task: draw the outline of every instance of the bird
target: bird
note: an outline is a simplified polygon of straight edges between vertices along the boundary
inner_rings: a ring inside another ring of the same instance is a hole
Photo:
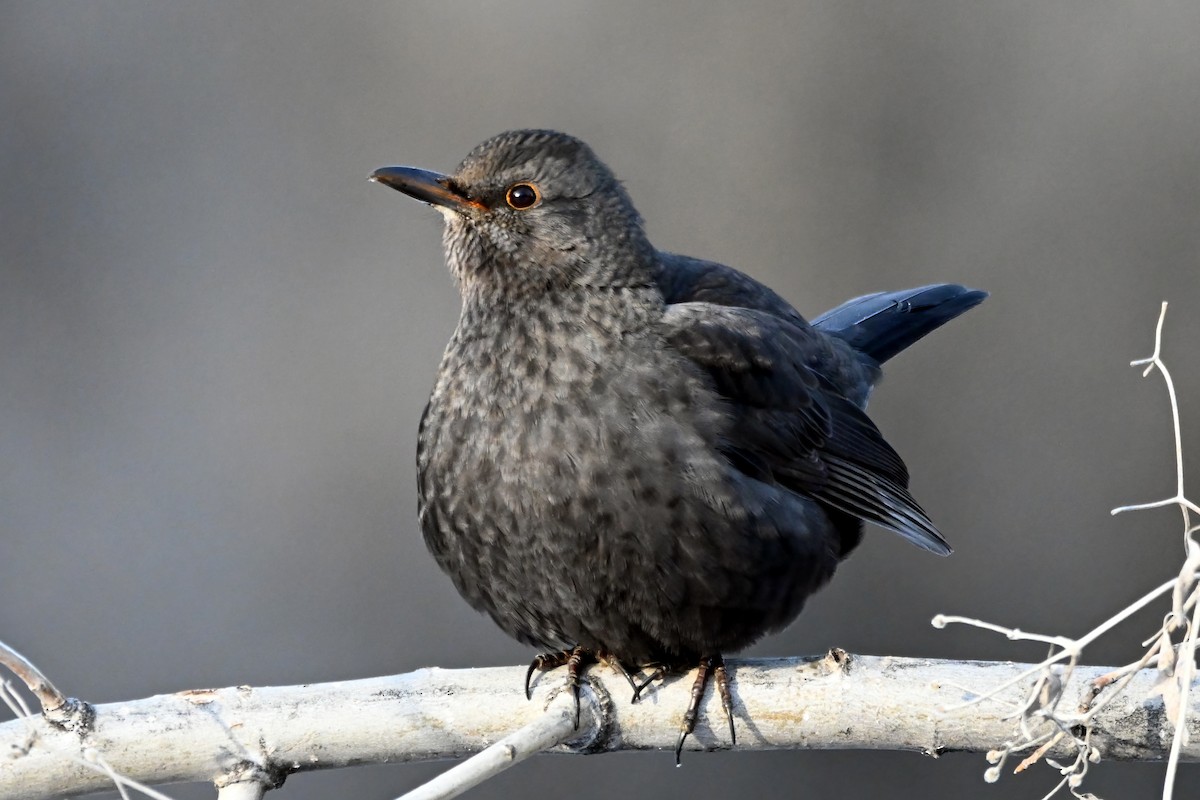
[[[808,321],[775,291],[731,266],[655,249],[625,188],[585,142],[556,130],[513,130],[475,146],[451,175],[403,165],[379,168],[369,178],[441,211],[445,262],[461,296],[461,312],[436,374],[417,436],[418,515],[424,542],[463,598],[513,637],[540,650],[526,674],[526,696],[533,673],[566,665],[578,712],[580,676],[598,660],[612,665],[631,682],[635,702],[649,683],[698,666],[674,752],[677,765],[709,680],[716,683],[734,743],[734,709],[724,657],[786,627],[862,540],[864,521],[894,532],[918,547],[944,557],[952,548],[909,492],[907,467],[864,411],[884,362],[923,336],[983,301],[988,293],[949,283],[862,296]]]

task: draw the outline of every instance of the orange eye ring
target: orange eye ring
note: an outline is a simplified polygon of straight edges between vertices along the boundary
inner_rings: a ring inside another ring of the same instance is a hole
[[[506,203],[512,208],[518,210],[527,210],[540,204],[543,196],[534,184],[522,182],[509,187],[505,196]]]

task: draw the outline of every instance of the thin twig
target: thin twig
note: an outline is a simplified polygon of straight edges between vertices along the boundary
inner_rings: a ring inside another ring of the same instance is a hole
[[[1200,625],[1200,603],[1194,609],[1190,627],[1184,638],[1187,655],[1183,660],[1183,664],[1175,676],[1176,685],[1180,687],[1173,739],[1168,760],[1163,795],[1163,800],[1172,800],[1175,778],[1177,774],[1181,750],[1186,734],[1186,724],[1193,676],[1195,671],[1195,660],[1194,653],[1197,629]]]
[[[1159,679],[1153,693],[1161,694],[1174,728],[1162,797],[1171,800],[1179,759],[1174,755],[1186,746],[1192,682],[1196,669],[1195,653],[1200,632],[1200,545],[1191,537],[1200,530],[1200,524],[1192,524],[1191,513],[1200,514],[1200,508],[1185,497],[1181,428],[1176,393],[1169,370],[1161,359],[1162,334],[1167,304],[1163,303],[1156,327],[1154,351],[1150,357],[1133,361],[1132,366],[1145,366],[1144,377],[1157,369],[1163,377],[1169,397],[1175,445],[1176,496],[1163,500],[1113,509],[1112,514],[1177,505],[1183,515],[1186,558],[1177,576],[1129,605],[1080,638],[1029,633],[970,618],[939,615],[932,621],[936,628],[951,623],[963,623],[1005,635],[1011,639],[1043,642],[1052,646],[1047,659],[983,693],[943,711],[960,711],[971,705],[991,700],[1011,708],[1008,718],[1015,721],[1016,736],[988,756],[993,766],[984,772],[986,780],[996,781],[1009,755],[1037,748],[1015,768],[1019,772],[1043,758],[1064,776],[1044,798],[1050,798],[1066,787],[1076,799],[1093,797],[1078,791],[1090,766],[1102,755],[1092,744],[1097,715],[1121,697],[1145,666],[1156,660]],[[1146,650],[1138,661],[1094,678],[1073,712],[1058,708],[1064,687],[1075,672],[1084,647],[1166,593],[1171,593],[1171,607],[1158,630],[1141,644]],[[1064,766],[1046,757],[1055,746],[1069,739],[1075,750],[1075,760]],[[1024,703],[1012,703],[997,694],[1036,677]],[[1046,720],[1059,730],[1054,736],[1035,730],[1036,724]],[[1066,659],[1066,667],[1055,666]]]
[[[0,641],[0,663],[18,677],[37,698],[44,713],[51,714],[62,709],[69,701],[34,664],[14,649]]]
[[[121,774],[112,767],[95,748],[88,748],[78,757],[71,757],[73,762],[105,775],[116,787],[123,800],[130,800],[126,787],[131,788],[154,800],[173,800],[172,798],[147,785]]]
[[[1129,511],[1145,510],[1173,505],[1178,505],[1183,513],[1185,528],[1191,530],[1189,510],[1200,515],[1200,508],[1185,497],[1181,426],[1175,389],[1169,370],[1160,357],[1163,326],[1168,305],[1165,301],[1161,304],[1160,315],[1156,324],[1154,351],[1151,356],[1129,362],[1132,367],[1146,365],[1141,377],[1147,377],[1155,368],[1162,374],[1168,393],[1172,416],[1173,432],[1175,444],[1176,479],[1176,495],[1170,498],[1149,503],[1122,506],[1114,509],[1109,513],[1115,515]]]
[[[1148,593],[1078,639],[1062,639],[1063,650],[1030,667],[1022,673],[982,694],[978,694],[970,700],[940,709],[945,713],[951,713],[991,698],[995,693],[1003,691],[1032,677],[1051,665],[1078,654],[1086,646],[1155,600],[1173,589],[1177,580],[1172,579]],[[1027,639],[1038,641],[1059,638],[1024,633],[1017,629],[1011,629],[967,617],[938,614],[930,623],[936,628],[942,628],[951,623],[958,623],[1000,632],[1009,638],[1018,640]]]
[[[563,691],[542,717],[509,735],[434,779],[403,795],[399,800],[446,800],[457,796],[474,786],[506,770],[531,756],[580,736],[575,724],[573,700],[570,691]],[[580,726],[585,731],[597,724],[589,703],[581,707]]]
[[[267,787],[261,781],[251,780],[228,784],[218,788],[218,800],[261,800],[264,796]]]

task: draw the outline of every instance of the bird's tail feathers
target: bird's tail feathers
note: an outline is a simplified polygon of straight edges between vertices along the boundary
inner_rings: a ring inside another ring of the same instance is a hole
[[[935,284],[906,290],[871,294],[853,299],[821,315],[812,321],[813,327],[841,338],[879,365],[934,330],[982,302],[989,293],[953,284]]]

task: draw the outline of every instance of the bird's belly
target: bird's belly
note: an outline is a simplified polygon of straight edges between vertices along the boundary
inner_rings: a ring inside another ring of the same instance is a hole
[[[703,653],[737,649],[795,617],[808,590],[811,559],[796,558],[790,534],[767,526],[745,504],[730,468],[705,437],[673,416],[644,408],[581,410],[576,402],[572,412],[550,405],[535,416],[514,415],[477,421],[469,438],[443,430],[423,472],[422,526],[428,546],[463,596],[516,638],[543,647],[583,646],[614,654],[630,663],[688,659]]]
[[[433,452],[423,480],[428,488],[422,518],[427,544],[467,599],[490,614],[514,636],[546,646],[576,643],[587,634],[588,620],[647,582],[657,563],[672,559],[672,510],[682,504],[683,483],[681,471],[662,456],[662,446],[650,453],[644,436],[632,425],[611,425],[579,412],[547,407],[535,415],[510,415],[477,427],[469,442]]]

